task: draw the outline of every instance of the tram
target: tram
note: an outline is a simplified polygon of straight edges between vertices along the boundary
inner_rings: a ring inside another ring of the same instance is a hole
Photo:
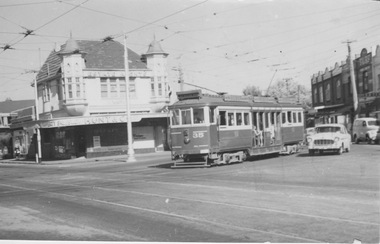
[[[169,107],[170,119],[169,130],[173,164],[172,168],[185,167],[209,167],[215,165],[228,164],[236,162],[243,162],[248,156],[270,154],[278,154],[285,151],[290,153],[304,138],[304,122],[303,109],[300,105],[286,101],[277,100],[271,97],[260,97],[225,95],[216,95],[204,94],[199,90],[191,90],[189,91],[177,92],[178,101]]]

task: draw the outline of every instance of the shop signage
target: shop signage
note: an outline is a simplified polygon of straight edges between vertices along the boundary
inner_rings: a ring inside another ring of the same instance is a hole
[[[87,77],[123,77],[125,76],[125,72],[123,71],[84,71],[84,76]],[[152,72],[148,70],[130,70],[129,72],[129,76],[132,77],[150,77],[152,76]]]
[[[369,54],[363,57],[360,57],[358,61],[360,66],[367,65],[371,63],[371,54]]]
[[[93,117],[71,118],[67,119],[53,120],[39,123],[41,128],[63,127],[69,126],[86,125],[100,124],[115,123],[126,123],[127,121],[127,116],[125,115],[120,115],[118,116],[109,116]],[[133,120],[134,121],[139,121],[140,117],[139,118],[138,116],[138,120],[136,120],[137,118],[131,120]]]

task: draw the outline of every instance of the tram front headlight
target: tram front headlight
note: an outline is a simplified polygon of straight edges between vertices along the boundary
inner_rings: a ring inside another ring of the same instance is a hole
[[[312,138],[310,137],[308,137],[307,140],[308,143],[311,143],[312,142]]]
[[[184,140],[185,145],[186,144],[190,143],[189,132],[188,130],[184,130],[183,132]]]
[[[335,137],[334,140],[335,143],[338,143],[340,139],[339,137]]]

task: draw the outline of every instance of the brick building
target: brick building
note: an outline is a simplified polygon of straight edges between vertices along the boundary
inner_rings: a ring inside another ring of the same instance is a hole
[[[316,124],[321,123],[333,123],[335,122],[345,124],[350,131],[354,116],[353,101],[353,93],[350,74],[349,59],[341,63],[336,63],[334,67],[326,68],[324,72],[320,72],[311,76],[312,99],[313,107],[316,112],[315,117]],[[369,52],[366,48],[362,49],[360,55],[356,55],[355,59],[353,60],[355,77],[356,88],[358,95],[358,113],[359,117],[380,117],[380,46],[378,45],[374,49]]]

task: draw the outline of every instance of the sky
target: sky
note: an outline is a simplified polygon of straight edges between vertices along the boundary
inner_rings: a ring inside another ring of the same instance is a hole
[[[265,90],[279,80],[289,79],[310,89],[311,85],[311,76],[346,60],[348,54],[347,41],[351,41],[352,54],[357,56],[364,47],[370,51],[380,43],[380,1],[366,0],[0,0],[0,102],[8,98],[15,100],[34,99],[34,91],[31,85],[39,69],[49,54],[56,46],[64,44],[70,36],[78,40],[101,40],[110,35],[116,41],[123,43],[124,34],[127,34],[127,47],[139,54],[144,54],[154,38],[161,43],[163,50],[168,53],[169,82],[176,82],[179,77],[178,68],[182,69],[184,81],[195,86],[201,86],[217,92],[224,92],[235,95],[241,95],[244,88],[253,85]]]

